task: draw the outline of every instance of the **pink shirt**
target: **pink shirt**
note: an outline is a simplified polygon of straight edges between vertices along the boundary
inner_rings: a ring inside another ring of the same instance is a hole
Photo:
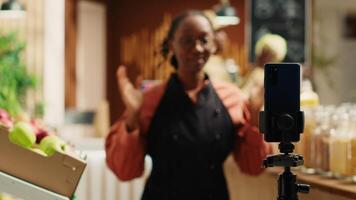
[[[167,82],[154,86],[144,93],[144,101],[140,111],[139,122],[139,128],[130,132],[127,131],[125,121],[126,117],[125,112],[117,121],[113,126],[109,134],[106,139],[106,158],[108,166],[117,176],[120,180],[130,180],[134,178],[139,177],[143,174],[144,168],[144,159],[146,152],[146,138],[149,127],[156,110],[167,86]],[[234,159],[242,172],[252,175],[259,175],[263,170],[262,165],[262,161],[272,150],[271,146],[264,142],[263,138],[257,127],[250,125],[251,117],[250,112],[247,106],[247,102],[238,88],[231,84],[225,83],[212,82],[213,87],[227,109],[236,128],[237,140],[233,152]]]

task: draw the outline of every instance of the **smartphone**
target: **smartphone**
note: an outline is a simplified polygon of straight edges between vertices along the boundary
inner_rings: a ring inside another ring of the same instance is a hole
[[[265,91],[265,106],[264,110],[265,114],[265,124],[264,137],[266,142],[296,142],[300,140],[300,134],[303,129],[304,123],[300,121],[300,92],[301,70],[301,65],[297,63],[271,63],[265,65],[264,71],[265,71],[264,83]],[[291,122],[289,117],[288,119],[289,127],[287,131],[281,128],[280,124],[285,122],[285,116],[293,117]]]

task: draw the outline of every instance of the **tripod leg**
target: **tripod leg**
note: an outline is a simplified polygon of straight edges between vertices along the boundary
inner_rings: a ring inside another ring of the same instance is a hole
[[[295,175],[291,172],[289,167],[285,167],[285,171],[279,176],[278,183],[278,195],[279,195],[277,200],[298,200],[297,191],[296,179],[296,175]]]

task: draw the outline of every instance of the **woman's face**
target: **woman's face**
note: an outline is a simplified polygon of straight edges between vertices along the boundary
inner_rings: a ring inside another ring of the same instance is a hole
[[[212,28],[209,22],[205,17],[198,15],[192,15],[187,17],[181,22],[174,35],[173,39],[171,43],[171,48],[175,55],[179,65],[178,70],[190,73],[197,73],[201,71],[206,63],[210,55],[215,52],[216,46],[214,38],[215,36],[213,32]]]

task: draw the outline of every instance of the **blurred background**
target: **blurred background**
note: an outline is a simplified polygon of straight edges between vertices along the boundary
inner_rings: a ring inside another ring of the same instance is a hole
[[[187,9],[210,10],[217,16],[235,17],[223,27],[227,38],[221,55],[233,68],[229,68],[235,82],[240,88],[256,65],[255,45],[260,38],[269,33],[281,35],[287,42],[287,53],[282,62],[297,62],[303,65],[302,105],[307,115],[306,130],[296,151],[305,155],[306,164],[300,171],[302,180],[312,185],[312,192],[308,195],[301,195],[301,199],[356,199],[356,186],[353,181],[356,174],[356,145],[352,143],[356,137],[356,105],[356,60],[356,0],[214,0],[153,0],[149,1],[127,0],[0,0],[0,107],[18,118],[25,117],[40,119],[76,148],[87,154],[88,166],[78,187],[76,195],[80,200],[139,199],[150,165],[148,157],[145,177],[131,182],[120,182],[108,170],[105,164],[104,139],[110,126],[123,112],[123,104],[118,91],[116,79],[116,69],[121,64],[126,64],[129,76],[133,81],[139,74],[148,82],[166,80],[172,71],[172,66],[162,60],[159,50],[171,20],[175,15]],[[229,158],[225,169],[229,184],[231,199],[271,199],[276,197],[276,185],[277,171],[268,171],[256,179],[240,174],[238,169]],[[331,161],[344,163],[345,171],[330,167],[322,168],[320,163]],[[318,136],[327,140],[327,149],[319,149]],[[338,149],[339,141],[345,141],[345,152],[333,152]],[[329,153],[323,157],[319,151]],[[9,83],[17,84],[16,90]],[[319,163],[313,161],[323,158]],[[341,126],[342,121],[348,124]]]

